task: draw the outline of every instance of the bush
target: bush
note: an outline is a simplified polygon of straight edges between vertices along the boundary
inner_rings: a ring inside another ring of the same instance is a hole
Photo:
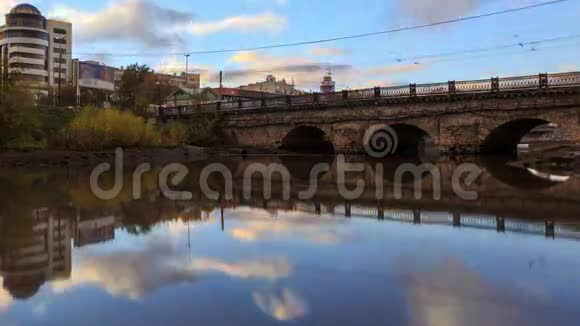
[[[83,110],[78,116],[74,118],[65,132],[65,142],[68,148],[83,151],[109,149],[117,147],[145,147],[158,146],[160,143],[160,135],[151,124],[147,123],[144,119],[129,112],[125,112],[115,109],[97,109],[89,107]]]
[[[65,138],[65,132],[67,128],[76,116],[77,111],[72,109],[55,108],[49,107],[42,107],[38,109],[43,132],[45,136],[47,145],[50,148],[60,148],[66,145],[62,142]]]
[[[31,149],[42,148],[46,146],[37,110],[34,105],[33,98],[25,89],[16,85],[11,85],[7,83],[4,88],[0,97],[0,148],[19,149]]]
[[[212,113],[208,113],[203,115],[197,116],[195,120],[193,120],[189,126],[189,143],[199,146],[210,146],[216,143],[216,134],[215,130],[218,120],[218,116]]]
[[[169,146],[173,147],[181,145],[188,143],[190,135],[190,128],[183,123],[176,121],[171,121],[163,126],[161,129],[161,133],[162,143],[165,146]]]

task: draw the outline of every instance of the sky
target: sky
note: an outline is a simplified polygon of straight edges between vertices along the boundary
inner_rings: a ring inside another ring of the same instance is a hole
[[[177,73],[185,71],[185,52],[244,48],[316,40],[425,24],[540,3],[548,0],[306,0],[221,0],[217,1],[183,0],[108,0],[102,1],[68,0],[30,0],[46,17],[71,21],[73,25],[73,56],[85,60],[96,60],[118,68],[133,63],[147,64],[158,72]],[[305,90],[317,90],[323,77],[330,68],[339,89],[479,79],[580,70],[578,66],[580,43],[580,0],[569,0],[558,4],[507,14],[415,30],[341,41],[265,50],[191,55],[189,59],[189,71],[202,73],[202,86],[215,86],[220,69],[224,72],[224,85],[234,87],[262,80],[269,74],[295,82],[298,88]],[[0,13],[6,13],[21,0],[0,0]],[[489,49],[485,51],[465,53],[475,49]]]

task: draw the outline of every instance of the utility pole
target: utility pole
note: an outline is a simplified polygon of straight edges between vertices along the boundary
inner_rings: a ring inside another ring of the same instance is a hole
[[[186,80],[186,86],[187,86],[189,82],[188,67],[188,60],[190,56],[190,54],[185,54],[186,62],[185,76]]]
[[[219,76],[219,101],[222,101],[223,97],[222,93],[223,91],[223,71],[220,71]]]
[[[188,65],[188,61],[190,54],[185,54],[186,63],[185,74],[185,86],[188,90],[188,105],[191,105],[191,94],[189,91],[189,80]]]

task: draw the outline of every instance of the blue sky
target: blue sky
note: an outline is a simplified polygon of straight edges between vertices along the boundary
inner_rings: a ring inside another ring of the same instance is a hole
[[[53,0],[31,0],[47,17],[72,20],[74,37],[73,52],[82,59],[98,60],[114,66],[123,66],[133,62],[145,63],[160,71],[179,72],[185,70],[185,58],[170,53],[248,47],[311,40],[363,33],[450,19],[545,2],[546,0],[337,0],[222,0],[213,2],[193,0],[111,0],[107,1]],[[279,78],[294,79],[301,89],[316,89],[327,67],[332,67],[339,88],[353,88],[399,84],[432,82],[578,70],[580,37],[563,41],[529,45],[468,55],[440,56],[436,54],[543,40],[580,33],[580,0],[571,0],[560,4],[509,14],[413,31],[313,45],[262,51],[199,55],[190,56],[190,68],[201,72],[203,84],[212,86],[219,70],[224,70],[226,86],[236,86],[264,79],[266,74],[273,73]],[[0,10],[4,11],[20,1],[0,0]]]

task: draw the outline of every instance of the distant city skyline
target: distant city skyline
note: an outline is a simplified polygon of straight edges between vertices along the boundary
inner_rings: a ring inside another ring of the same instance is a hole
[[[32,0],[26,1],[38,7],[46,17],[67,20],[73,24],[73,56],[85,60],[95,60],[118,67],[137,62],[147,64],[157,71],[167,73],[179,73],[185,70],[185,57],[171,53],[248,47],[322,39],[421,24],[519,7],[547,1],[543,0],[484,1],[480,0],[393,0],[389,1],[369,0],[355,2],[340,0],[332,3],[297,0],[228,0],[210,5],[182,0],[114,0],[103,3],[87,3],[75,0]],[[295,80],[298,89],[317,90],[328,67],[332,68],[337,89],[457,80],[578,70],[579,38],[571,38],[579,26],[580,4],[571,0],[549,6],[513,13],[413,31],[319,44],[259,51],[246,51],[218,54],[192,55],[189,59],[189,72],[201,72],[201,86],[217,86],[217,71],[224,70],[224,86],[235,87],[266,79],[266,75],[273,74],[279,79]],[[7,0],[0,3],[0,24],[4,24],[4,14],[22,1]],[[532,42],[564,37],[560,40],[536,44]],[[473,49],[491,49],[474,53],[458,53]]]

